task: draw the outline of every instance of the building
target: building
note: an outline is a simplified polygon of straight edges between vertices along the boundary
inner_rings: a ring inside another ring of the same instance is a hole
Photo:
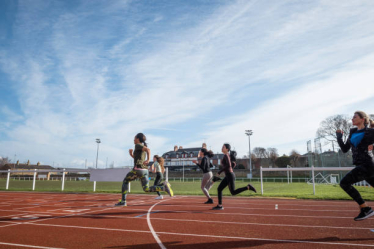
[[[192,161],[197,161],[199,160],[198,156],[200,151],[202,147],[186,148],[175,146],[174,145],[174,150],[166,152],[161,156],[164,158],[166,167],[169,167],[170,170],[181,170],[184,166],[185,170],[195,170],[200,168]],[[214,166],[214,168],[218,168],[221,164],[222,158],[223,158],[223,154],[214,154],[210,161]],[[206,148],[205,142],[203,145]]]
[[[20,164],[17,160],[17,163],[13,164],[12,163],[3,165],[0,169],[1,170],[9,170],[7,169],[20,171],[22,172],[15,172],[10,174],[13,176],[20,176],[25,177],[23,176],[28,176],[30,177],[34,175],[35,169],[42,170],[52,170],[56,169],[51,166],[47,165],[41,165],[39,162],[35,165],[31,165],[29,162],[25,164]],[[51,175],[62,175],[62,173],[54,172],[38,172],[37,174],[37,178],[44,178],[49,180]]]

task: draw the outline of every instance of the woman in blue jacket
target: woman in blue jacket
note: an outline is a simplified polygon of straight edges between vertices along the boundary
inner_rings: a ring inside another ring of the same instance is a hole
[[[363,220],[374,215],[374,211],[365,203],[360,194],[352,185],[355,183],[365,180],[372,186],[374,187],[374,159],[372,151],[367,148],[374,143],[374,129],[368,128],[369,122],[369,118],[367,114],[361,111],[356,111],[352,119],[352,124],[357,128],[352,128],[346,142],[343,141],[343,133],[340,129],[336,131],[337,139],[339,145],[344,154],[350,150],[351,148],[352,152],[353,163],[356,167],[351,171],[345,175],[345,177],[341,180],[340,185],[343,190],[357,202],[360,208],[360,212],[358,216],[353,219],[357,221]]]

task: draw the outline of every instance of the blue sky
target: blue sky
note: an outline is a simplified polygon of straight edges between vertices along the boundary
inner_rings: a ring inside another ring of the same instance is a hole
[[[129,164],[128,149],[133,148],[133,138],[139,131],[146,134],[152,154],[160,154],[172,149],[174,145],[186,147],[199,147],[204,140],[213,151],[219,151],[224,142],[230,142],[241,157],[248,152],[248,140],[243,131],[252,128],[251,147],[276,147],[280,154],[288,154],[293,148],[305,154],[307,141],[314,138],[320,122],[327,117],[336,114],[351,114],[358,109],[373,113],[374,101],[374,1],[368,1],[120,1],[69,1],[65,0],[45,1],[30,0],[24,1],[2,0],[0,7],[0,155],[27,161],[67,167],[82,167],[86,158],[90,167],[96,159],[96,138],[100,138],[99,167],[105,167],[106,159],[117,166]]]

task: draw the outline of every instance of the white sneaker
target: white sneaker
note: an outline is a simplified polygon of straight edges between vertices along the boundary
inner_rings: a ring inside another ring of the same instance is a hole
[[[158,200],[163,199],[163,196],[161,195],[159,196],[158,196],[154,199]]]

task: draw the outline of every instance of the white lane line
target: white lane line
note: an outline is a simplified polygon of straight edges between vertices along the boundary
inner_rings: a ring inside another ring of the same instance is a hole
[[[94,212],[100,212],[105,211],[109,209],[114,209],[117,207],[110,207],[112,208],[107,208],[99,210],[93,210],[89,212],[79,213],[67,215],[57,216],[50,218],[43,219],[31,221],[30,222],[16,223],[8,225],[2,226],[0,228],[13,226],[17,225],[21,225],[33,223],[42,221],[46,221],[54,219],[69,217],[83,215],[81,214],[86,214]]]
[[[35,248],[50,249],[63,249],[61,248],[46,247],[40,246],[27,245],[21,244],[16,244],[12,243],[0,242],[0,245],[14,246],[19,247]]]
[[[244,213],[223,213],[219,211],[217,212],[206,212],[207,210],[184,211],[163,210],[159,210],[160,212],[179,213],[183,213],[202,214],[206,214],[225,215],[246,216],[268,217],[284,217],[305,218],[310,218],[319,219],[323,218],[340,219],[352,219],[352,216],[322,216],[318,215],[312,216],[304,215],[284,215],[286,214],[281,215],[271,214],[267,215],[259,213],[250,213],[252,214]],[[10,210],[2,210],[0,211],[9,212],[14,212],[14,211],[30,213],[34,212],[36,211],[32,211]],[[36,212],[39,213],[44,213],[51,214],[52,211],[53,210],[47,210],[51,212]],[[147,211],[146,209],[132,209],[135,210]],[[129,206],[125,209],[127,209],[131,208],[131,206]],[[57,210],[61,210],[62,209],[55,209],[56,211],[53,212],[57,212]],[[136,208],[136,205],[132,206]]]
[[[306,205],[300,204],[296,202],[288,204],[280,202],[277,202],[275,199],[272,203],[266,202],[264,203],[258,202],[255,200],[251,200],[252,202],[231,202],[234,200],[230,200],[230,202],[226,204],[225,203],[225,208],[228,207],[238,207],[239,209],[238,205],[255,206],[273,206],[276,204],[284,206],[293,206],[304,207],[302,206],[309,207],[331,207],[340,208],[338,207],[344,208],[349,204],[355,204],[353,203],[338,203],[335,205],[315,205],[309,204],[311,205]],[[179,203],[191,203],[191,201],[200,201],[200,199],[189,198],[188,200],[183,200],[177,202]],[[357,207],[352,205],[348,206],[352,206],[352,210],[356,210],[357,212]],[[205,201],[206,198],[202,199]],[[254,201],[255,201],[257,202],[255,204]],[[345,208],[343,211],[346,210]]]
[[[373,229],[374,232],[374,227],[347,227],[325,226],[305,225],[283,224],[259,223],[239,222],[227,222],[223,221],[207,220],[179,219],[161,218],[157,218],[153,217],[152,219],[155,220],[183,222],[187,222],[208,223],[228,224],[241,225],[247,225],[268,226],[272,226],[291,227],[312,228],[316,228],[321,229],[319,228],[330,229],[338,229],[359,230],[369,230]],[[102,217],[107,218],[138,219],[147,219],[145,218],[140,217],[109,215],[97,215],[94,214],[90,215],[83,215],[81,216],[90,217]],[[161,211],[156,211],[159,212],[163,212]]]
[[[282,208],[282,205],[278,204],[278,211],[276,212],[283,211],[303,211],[308,212],[306,211],[313,212],[353,212],[357,213],[358,212],[357,208],[354,210],[325,210],[307,209],[288,209]],[[247,207],[239,207],[225,206],[225,209],[235,209],[254,210],[275,210],[274,207],[274,203],[272,206],[273,208],[267,208]],[[167,206],[185,206],[187,205],[181,204],[171,204]],[[194,205],[194,207],[208,207],[205,205]]]
[[[259,238],[237,237],[230,236],[210,235],[180,233],[166,232],[156,232],[159,234],[171,235],[178,236],[182,236],[203,237],[207,238],[228,239],[248,240],[253,241],[264,241],[281,242],[286,243],[315,244],[330,245],[334,245],[349,246],[353,248],[352,246],[370,247],[374,247],[374,244],[357,244],[343,243],[318,241],[298,240],[290,240],[292,239],[285,240],[277,239]],[[29,225],[45,226],[60,227],[68,228],[87,229],[98,230],[115,231],[124,232],[145,233],[152,233],[149,231],[137,230],[117,229],[94,227],[73,226],[61,225],[33,223],[26,223]]]
[[[270,241],[274,242],[291,243],[297,243],[314,244],[333,245],[348,246],[352,247],[353,246],[370,247],[374,247],[374,245],[366,244],[357,244],[329,242],[321,242],[312,241],[304,240],[306,241],[300,240],[284,240],[276,239],[256,238],[239,237],[225,236],[208,235],[192,234],[174,233],[166,232],[158,232],[159,234],[176,235],[184,236],[203,237],[211,238],[224,239],[236,239],[241,240],[262,241]]]
[[[147,223],[150,230],[154,238],[160,247],[162,249],[166,249],[166,248],[161,241],[158,236],[155,232],[151,223],[150,218],[150,214],[153,208],[160,203],[164,201],[167,201],[165,200],[159,202],[154,204],[148,211],[147,216]]]

